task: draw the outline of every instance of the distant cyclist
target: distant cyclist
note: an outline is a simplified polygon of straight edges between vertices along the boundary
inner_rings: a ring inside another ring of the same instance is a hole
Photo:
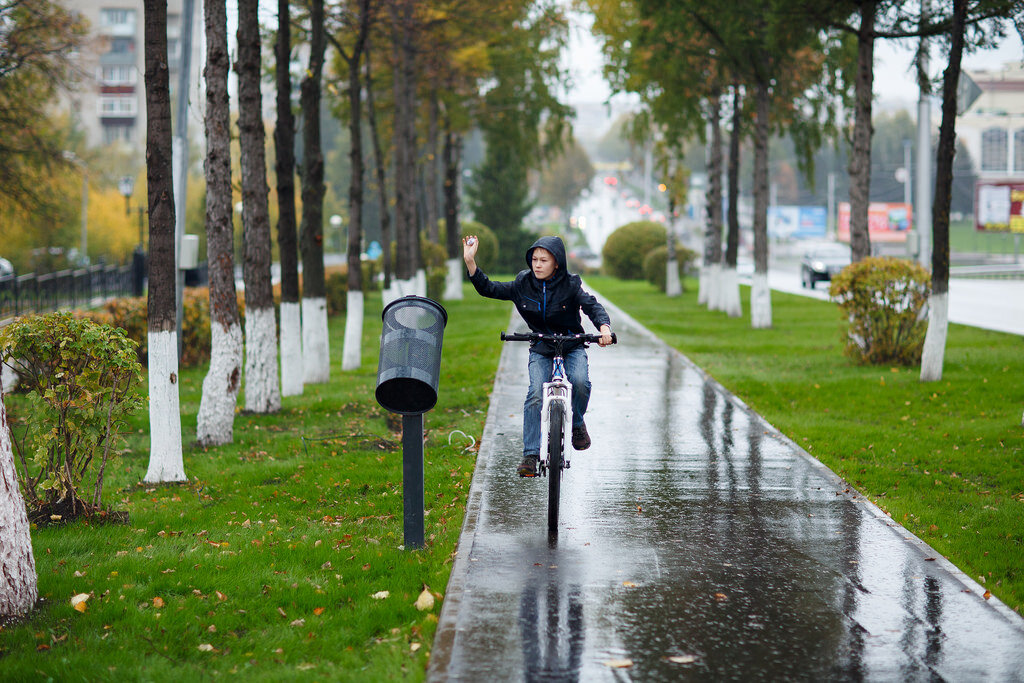
[[[565,248],[560,238],[552,236],[540,237],[526,252],[527,270],[522,270],[512,282],[492,282],[474,262],[480,241],[474,236],[467,236],[464,240],[464,257],[470,280],[480,295],[490,298],[512,301],[531,330],[537,333],[562,334],[584,334],[579,311],[583,310],[600,332],[602,347],[612,344],[610,319],[604,308],[593,295],[583,289],[580,277],[568,272]],[[517,470],[521,477],[537,476],[541,435],[540,418],[543,384],[551,378],[554,349],[544,341],[531,344],[528,366],[530,385],[524,408],[524,457]],[[573,387],[572,398],[572,447],[579,451],[590,448],[591,442],[584,419],[591,391],[586,350],[582,343],[563,345],[566,374]]]

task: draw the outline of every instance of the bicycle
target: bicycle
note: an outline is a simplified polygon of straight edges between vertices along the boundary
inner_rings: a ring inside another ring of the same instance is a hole
[[[548,525],[549,539],[557,535],[560,489],[562,470],[570,468],[571,462],[565,454],[565,442],[571,441],[572,413],[572,386],[566,376],[563,353],[564,344],[571,342],[598,343],[602,335],[582,334],[566,335],[537,333],[509,333],[502,332],[500,336],[503,342],[520,341],[534,342],[545,341],[553,344],[556,352],[552,359],[552,375],[550,381],[544,383],[541,413],[541,437],[538,470],[538,476],[548,476]],[[612,333],[612,344],[617,343],[617,337]]]

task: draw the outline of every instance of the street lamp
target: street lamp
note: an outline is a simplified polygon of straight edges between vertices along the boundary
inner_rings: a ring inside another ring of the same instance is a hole
[[[88,189],[88,170],[85,162],[72,151],[64,151],[62,155],[65,160],[69,161],[79,167],[82,173],[83,182],[82,187],[81,230],[80,258],[83,266],[88,264],[87,245],[88,240],[87,231]]]
[[[132,266],[132,273],[133,291],[136,297],[143,294],[146,267],[144,245],[144,236],[143,217],[146,209],[140,204],[137,208],[138,216],[139,241],[133,253]],[[134,178],[130,176],[122,176],[118,183],[119,192],[125,197],[126,215],[130,217],[131,213],[130,200],[134,190]]]
[[[343,217],[337,214],[334,214],[329,217],[329,222],[334,231],[334,236],[335,250],[339,252],[341,251],[341,229],[343,222]]]

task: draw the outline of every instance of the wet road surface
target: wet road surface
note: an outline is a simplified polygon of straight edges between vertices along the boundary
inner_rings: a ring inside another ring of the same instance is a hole
[[[737,680],[1024,681],[1024,621],[918,539],[891,520],[679,354],[666,347],[610,306],[619,345],[589,350],[593,396],[586,420],[595,445],[586,452],[574,453],[562,484],[562,518],[557,542],[549,544],[546,529],[546,479],[520,479],[513,470],[521,457],[522,405],[526,390],[526,344],[505,344],[468,504],[466,519],[435,640],[428,677],[434,681],[549,680]]]

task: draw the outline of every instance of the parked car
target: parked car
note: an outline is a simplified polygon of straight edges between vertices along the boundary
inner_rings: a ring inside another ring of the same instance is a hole
[[[816,247],[806,252],[801,260],[800,270],[802,287],[814,289],[818,281],[830,282],[833,276],[851,263],[850,247],[843,244],[828,244]]]

